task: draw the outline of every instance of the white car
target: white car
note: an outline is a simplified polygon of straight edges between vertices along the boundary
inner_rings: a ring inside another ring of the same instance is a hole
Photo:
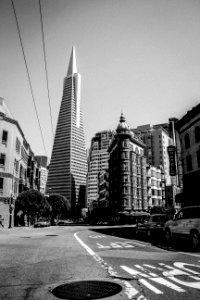
[[[175,216],[173,220],[166,222],[164,227],[165,237],[167,242],[170,243],[172,238],[185,238],[189,240],[194,250],[199,249],[200,245],[200,206],[190,206],[180,209],[179,211]]]

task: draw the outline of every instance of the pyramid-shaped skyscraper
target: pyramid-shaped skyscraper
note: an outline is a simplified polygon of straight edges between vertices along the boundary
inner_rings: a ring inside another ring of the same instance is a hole
[[[81,109],[81,75],[77,72],[77,68],[75,51],[75,47],[72,47],[72,50],[68,68],[67,75],[64,80],[63,93],[57,124],[49,171],[47,185],[47,193],[58,193],[66,197],[70,201],[72,215],[77,211],[77,207],[85,207],[85,193],[86,181],[87,163],[82,114]]]

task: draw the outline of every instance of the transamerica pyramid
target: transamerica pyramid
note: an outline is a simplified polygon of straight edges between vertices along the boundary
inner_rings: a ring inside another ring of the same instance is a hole
[[[77,68],[75,51],[75,47],[73,45],[68,68],[67,75],[64,79],[63,95],[60,108],[57,124],[49,171],[47,185],[47,193],[57,193],[66,197],[69,201],[71,205],[71,210],[72,216],[76,214],[78,208],[85,207],[85,195],[86,181],[87,163],[82,114],[81,109],[81,75],[77,72]]]

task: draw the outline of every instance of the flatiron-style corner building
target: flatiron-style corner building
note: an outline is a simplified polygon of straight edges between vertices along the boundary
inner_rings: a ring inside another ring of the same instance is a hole
[[[145,211],[148,209],[147,200],[147,184],[146,163],[146,159],[144,155],[145,144],[131,131],[129,127],[126,123],[124,116],[121,113],[120,121],[118,126],[113,140],[108,150],[110,154],[109,165],[109,205],[113,212],[136,211]]]
[[[85,195],[86,183],[87,163],[85,142],[83,125],[83,121],[81,109],[81,76],[77,71],[75,49],[73,46],[69,63],[67,75],[64,80],[63,93],[57,125],[49,170],[47,185],[47,193],[58,193],[66,197],[70,201],[72,215],[76,212],[77,206],[81,208],[85,207]]]

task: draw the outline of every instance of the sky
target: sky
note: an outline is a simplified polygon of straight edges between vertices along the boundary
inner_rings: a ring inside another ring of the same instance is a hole
[[[98,132],[103,130],[116,129],[122,111],[128,125],[134,128],[140,125],[166,123],[170,117],[180,118],[200,102],[200,0],[41,0],[49,87],[53,126],[55,132],[63,91],[63,81],[66,74],[73,44],[76,50],[77,68],[82,77],[81,98],[85,134],[86,148],[90,146],[91,138]],[[19,123],[35,155],[51,155],[53,143],[53,138],[45,73],[39,6],[39,0],[13,0],[18,20],[31,81],[37,110],[45,145],[44,147],[31,93],[16,25],[11,0],[0,0],[0,97],[3,97],[13,116]]]

